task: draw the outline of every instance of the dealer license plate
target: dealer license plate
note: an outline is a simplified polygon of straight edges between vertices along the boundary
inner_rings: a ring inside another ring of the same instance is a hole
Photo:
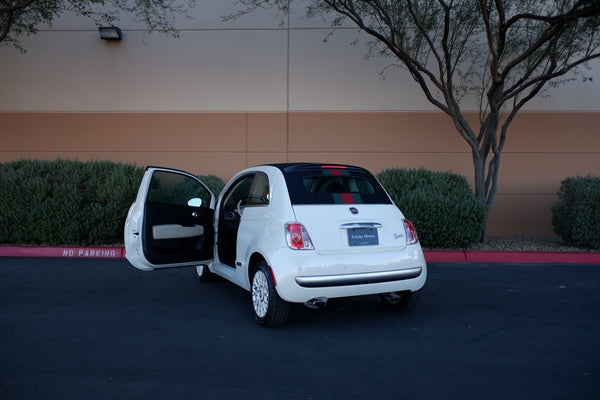
[[[348,240],[349,246],[362,246],[377,245],[379,244],[377,228],[355,228],[351,229],[348,229]]]

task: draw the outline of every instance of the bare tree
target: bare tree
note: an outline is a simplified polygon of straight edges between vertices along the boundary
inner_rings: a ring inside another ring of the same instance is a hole
[[[429,102],[449,116],[458,132],[470,147],[474,166],[475,196],[490,209],[496,194],[502,153],[510,124],[525,104],[549,87],[558,85],[574,78],[578,66],[590,60],[600,57],[600,0],[333,0],[306,0],[300,4],[304,6],[306,16],[329,16],[333,26],[341,25],[345,21],[350,21],[369,36],[369,53],[393,57],[394,63],[405,67],[416,82]],[[238,0],[239,11],[225,19],[234,19],[260,8],[275,8],[286,14],[293,0]],[[460,104],[465,96],[476,96],[480,103],[478,126],[469,123]]]
[[[187,15],[189,9],[195,5],[195,0],[56,0],[0,0],[0,44],[11,45],[24,52],[19,39],[24,35],[31,35],[38,32],[38,27],[43,24],[50,24],[59,16],[64,13],[70,12],[88,17],[98,24],[113,24],[119,16],[128,15],[133,21],[144,23],[152,31],[158,31],[170,33],[177,37],[177,30],[174,25],[174,21],[177,15]]]

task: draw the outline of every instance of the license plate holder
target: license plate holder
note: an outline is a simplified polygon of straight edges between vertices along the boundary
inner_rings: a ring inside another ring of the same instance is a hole
[[[379,245],[378,234],[377,228],[353,228],[348,230],[348,242],[349,246],[374,246]]]

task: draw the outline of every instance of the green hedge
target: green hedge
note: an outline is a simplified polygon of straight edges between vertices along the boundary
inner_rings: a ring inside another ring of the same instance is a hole
[[[448,172],[435,172],[422,169],[387,169],[376,176],[388,192],[397,206],[414,225],[422,245],[428,247],[464,248],[479,241],[486,218],[486,207],[476,199],[465,177]]]
[[[214,175],[197,175],[197,176],[213,193],[217,198],[225,185],[225,182],[221,178]]]
[[[108,245],[123,243],[123,226],[129,206],[134,201],[144,169],[134,165],[101,161],[82,162],[58,159],[54,161],[34,160],[22,160],[0,164],[0,244],[93,245]],[[423,245],[433,247],[466,247],[479,239],[485,216],[485,207],[475,199],[465,178],[455,174],[431,172],[423,169],[415,170],[392,169],[380,173],[378,177],[397,205],[415,225]],[[217,196],[224,186],[223,180],[213,175],[199,176]]]
[[[54,161],[34,160],[22,160],[0,164],[0,244],[86,245],[107,245],[123,243],[123,227],[127,212],[137,193],[138,187],[144,172],[144,168],[133,165],[103,161],[80,162],[59,159]],[[224,184],[220,178],[213,176],[203,177],[204,182],[218,195]]]
[[[58,159],[54,161],[34,160],[23,160],[0,164],[0,243],[9,244],[88,245],[99,245],[121,243],[123,236],[123,223],[129,206],[135,198],[137,187],[143,174],[143,169],[134,165],[118,164],[106,161],[83,162]]]
[[[558,195],[558,200],[552,207],[552,223],[556,234],[562,237],[567,244],[580,247],[586,247],[600,249],[600,177],[590,175],[583,177],[569,177],[563,180]]]

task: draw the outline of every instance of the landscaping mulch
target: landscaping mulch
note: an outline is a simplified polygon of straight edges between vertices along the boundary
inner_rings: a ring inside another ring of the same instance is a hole
[[[460,250],[475,251],[515,251],[538,252],[598,252],[598,250],[567,246],[559,236],[533,236],[518,235],[514,236],[488,236],[486,243],[478,243],[464,249],[423,248],[427,251]]]

